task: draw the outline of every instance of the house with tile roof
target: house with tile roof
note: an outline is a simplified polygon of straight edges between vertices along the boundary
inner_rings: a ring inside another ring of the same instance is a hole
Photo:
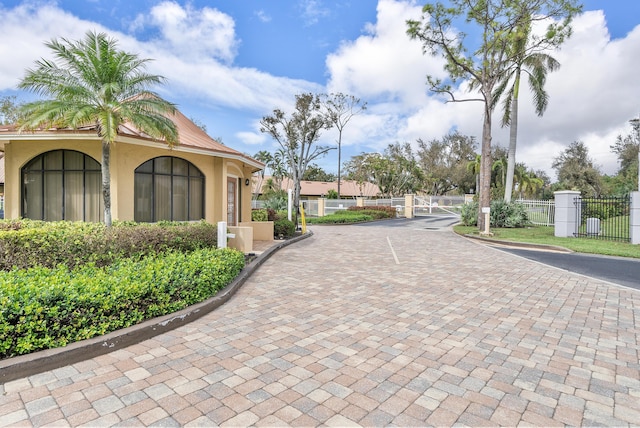
[[[380,193],[379,187],[375,184],[367,182],[361,183],[351,180],[341,180],[340,184],[341,198],[354,199],[358,197],[371,198],[379,197]],[[331,189],[337,192],[337,182],[303,181],[300,182],[301,188],[301,199],[311,200],[326,197]],[[253,191],[258,194],[262,194],[264,184],[272,177],[266,176],[263,178],[259,177],[254,180]],[[293,187],[293,181],[286,177],[282,179],[281,188],[286,190]]]
[[[179,111],[172,118],[178,128],[179,142],[172,147],[153,139],[127,124],[119,128],[117,138],[111,149],[111,182],[112,216],[113,220],[145,222],[206,220],[211,223],[225,221],[231,226],[251,221],[251,176],[265,167],[262,163],[209,137],[205,132]],[[26,218],[42,220],[103,221],[103,201],[101,189],[101,141],[94,126],[77,129],[45,129],[33,131],[18,131],[15,126],[0,126],[0,151],[4,156],[4,179],[5,219]]]

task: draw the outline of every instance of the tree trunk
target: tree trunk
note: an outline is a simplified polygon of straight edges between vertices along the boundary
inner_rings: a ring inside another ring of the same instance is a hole
[[[483,130],[481,152],[480,181],[478,216],[478,225],[481,232],[485,230],[484,214],[482,212],[482,207],[490,207],[491,197],[490,192],[492,159],[491,161],[491,108],[490,94],[484,105],[484,113]]]
[[[515,77],[514,90],[512,98],[510,118],[510,136],[508,153],[507,174],[504,198],[505,202],[511,202],[512,193],[513,191],[513,183],[516,160],[517,130],[518,126],[518,102],[520,78],[520,69],[517,69]]]
[[[102,177],[102,187],[104,210],[104,222],[107,227],[112,227],[111,204],[110,177],[110,143],[107,141],[102,141],[102,163],[101,167]]]
[[[342,198],[341,197],[341,130],[340,132],[338,142],[338,176],[337,191],[338,199]]]

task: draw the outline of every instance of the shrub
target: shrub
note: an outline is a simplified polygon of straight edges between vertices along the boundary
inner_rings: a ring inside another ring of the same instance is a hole
[[[338,198],[338,192],[334,189],[330,189],[327,191],[326,198],[327,199],[337,200]]]
[[[463,205],[460,213],[461,217],[461,223],[466,226],[477,226],[478,206],[478,201],[472,201],[474,202],[467,203]]]
[[[268,215],[268,210],[266,209],[253,209],[251,214],[252,220],[253,221],[268,221],[269,216]]]
[[[491,222],[491,226],[501,228],[519,228],[527,226],[529,223],[528,215],[525,208],[522,204],[513,202],[508,203],[503,200],[496,200],[491,202],[491,210],[490,214]]]
[[[371,215],[374,219],[397,218],[397,213],[395,207],[387,206],[375,206],[363,207],[353,206],[349,207],[347,211],[352,212],[358,212],[363,214]]]
[[[235,249],[200,249],[187,253],[175,250],[146,256],[138,260],[130,259],[121,259],[109,266],[99,267],[91,263],[71,269],[63,265],[52,268],[36,267],[0,273],[0,358],[6,358],[39,350],[57,347],[133,325],[143,320],[177,311],[214,295],[236,277],[244,266],[244,255]]]
[[[363,222],[368,221],[372,221],[374,218],[370,215],[357,212],[353,213],[349,213],[343,210],[341,211],[337,211],[333,214],[322,217],[312,218],[307,219],[308,224],[346,224]]]
[[[507,203],[502,200],[495,200],[491,202],[490,219],[490,226],[502,228],[518,228],[527,226],[529,223],[528,215],[525,207],[519,203]],[[466,226],[477,226],[478,206],[478,202],[474,201],[463,206],[461,212],[461,223]]]
[[[277,218],[274,222],[274,237],[278,238],[282,237],[285,238],[289,238],[295,235],[296,226],[294,222],[289,220],[286,218]]]
[[[0,270],[23,269],[35,266],[54,267],[61,263],[71,268],[88,263],[105,266],[121,258],[139,258],[145,255],[172,249],[186,251],[208,247],[215,247],[217,242],[217,231],[215,226],[205,222],[189,223],[176,223],[166,222],[155,224],[148,224],[128,222],[118,222],[110,229],[100,223],[70,222],[35,222],[27,220],[0,222]]]

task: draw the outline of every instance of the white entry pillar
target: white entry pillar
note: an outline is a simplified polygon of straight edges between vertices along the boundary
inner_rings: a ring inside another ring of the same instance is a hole
[[[630,240],[632,244],[640,244],[640,191],[631,192],[631,198],[630,221]]]
[[[579,225],[578,213],[580,208],[575,202],[580,195],[580,191],[559,191],[554,192],[555,204],[555,222],[554,235],[557,237],[575,237],[575,235],[578,231]]]

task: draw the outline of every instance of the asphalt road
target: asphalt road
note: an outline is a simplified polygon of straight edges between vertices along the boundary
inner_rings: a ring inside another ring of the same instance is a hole
[[[640,260],[627,258],[602,256],[579,253],[562,253],[533,250],[529,250],[517,248],[495,247],[500,250],[514,254],[549,265],[573,272],[604,280],[636,289],[640,289]]]

